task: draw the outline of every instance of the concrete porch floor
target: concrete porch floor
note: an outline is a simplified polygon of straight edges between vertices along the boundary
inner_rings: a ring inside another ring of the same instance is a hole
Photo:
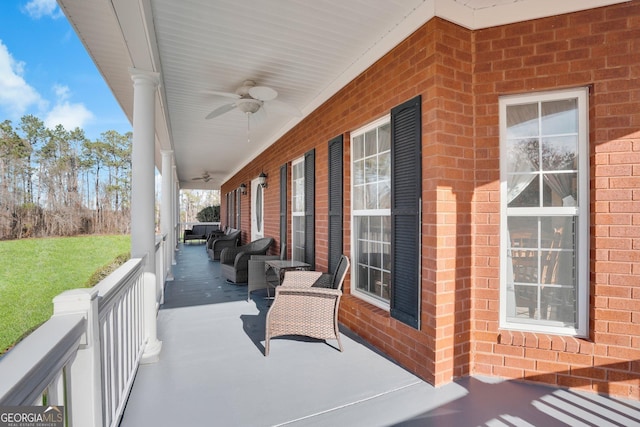
[[[246,298],[246,286],[226,283],[220,275],[218,262],[208,261],[203,244],[180,245],[174,272],[175,280],[166,284],[165,303],[158,315],[158,333],[163,345],[159,363],[140,366],[121,424],[125,427],[156,426],[407,426],[640,426],[640,402],[536,385],[478,377],[463,378],[442,387],[434,388],[374,350],[348,330],[343,330],[344,353],[339,352],[331,341],[327,342],[301,338],[279,338],[272,340],[270,356],[264,357],[264,321],[269,302],[264,291],[256,291],[249,302]]]

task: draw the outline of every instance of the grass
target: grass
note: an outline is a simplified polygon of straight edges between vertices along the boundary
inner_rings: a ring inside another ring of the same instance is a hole
[[[32,331],[49,318],[53,312],[52,299],[65,290],[83,287],[91,287],[128,258],[130,250],[130,236],[113,235],[58,238],[27,239],[8,241],[0,241],[0,316],[0,355],[24,336]]]

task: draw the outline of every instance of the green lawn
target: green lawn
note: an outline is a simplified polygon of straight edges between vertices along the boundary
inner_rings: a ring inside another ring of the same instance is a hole
[[[130,249],[130,236],[114,235],[58,238],[26,239],[0,242],[0,355],[26,333],[34,329],[48,319],[53,311],[52,299],[65,290],[93,285],[91,275],[113,263],[114,259],[125,254],[127,259]]]

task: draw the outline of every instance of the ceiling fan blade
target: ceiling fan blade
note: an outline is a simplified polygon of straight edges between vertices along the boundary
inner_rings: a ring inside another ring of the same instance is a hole
[[[271,88],[264,86],[256,86],[249,88],[248,92],[250,96],[256,99],[263,101],[270,101],[275,99],[278,95],[277,91]]]
[[[303,115],[300,110],[294,106],[290,104],[277,100],[273,100],[264,104],[267,109],[269,113],[274,113],[294,116],[299,117]]]
[[[205,90],[204,93],[218,96],[227,97],[225,98],[239,99],[241,96],[239,94],[235,93],[219,91],[211,90]]]
[[[226,104],[222,106],[217,108],[210,113],[204,118],[206,119],[211,119],[219,116],[236,108],[236,104],[234,103],[230,103],[232,104]]]

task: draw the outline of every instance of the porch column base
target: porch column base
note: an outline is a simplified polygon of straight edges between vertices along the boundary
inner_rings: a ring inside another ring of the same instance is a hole
[[[145,272],[143,275],[144,310],[145,332],[146,343],[140,362],[145,364],[154,363],[159,360],[159,356],[162,346],[162,342],[157,339],[157,313],[159,307],[156,290],[156,276],[152,273]]]
[[[145,348],[140,360],[140,364],[150,364],[158,362],[162,346],[162,342],[156,339],[146,343]]]

